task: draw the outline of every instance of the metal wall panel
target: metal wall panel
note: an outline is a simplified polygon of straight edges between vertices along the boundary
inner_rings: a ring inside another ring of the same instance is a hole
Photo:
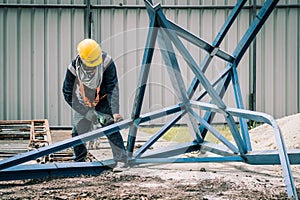
[[[95,32],[95,38],[101,38],[103,49],[108,51],[115,59],[118,69],[120,83],[120,87],[122,92],[121,99],[121,111],[125,118],[130,117],[136,87],[138,79],[139,71],[141,65],[143,49],[145,44],[149,22],[148,16],[145,9],[128,9],[105,8],[94,11],[94,16],[102,16],[96,18],[95,27],[99,27]],[[164,11],[167,18],[196,35],[211,43],[223,24],[231,9],[172,9],[165,8]],[[179,103],[169,78],[168,73],[160,55],[158,44],[156,44],[156,49],[152,64],[143,106],[143,112],[148,112],[171,105]],[[239,40],[248,27],[249,23],[249,11],[245,9],[231,30],[230,37],[226,38],[221,47],[226,51],[232,53]],[[181,68],[183,77],[187,88],[190,84],[194,76],[181,56],[179,54],[178,61]],[[223,68],[226,63],[219,59],[215,59],[206,73],[211,81]],[[184,41],[183,42],[190,51],[196,61],[200,65],[205,56],[206,52]],[[248,77],[248,71],[247,64],[250,60],[246,54],[240,65],[246,65],[239,69],[243,76]],[[234,98],[232,89],[229,89],[228,93],[223,99],[231,106],[235,106],[233,103]],[[242,78],[242,91],[247,91],[248,85],[248,79]],[[214,122],[224,122],[222,115],[221,118],[217,118]],[[155,120],[155,123],[164,123],[165,119]],[[243,93],[245,100],[248,94]],[[206,101],[210,101],[207,97]]]
[[[84,0],[28,1],[20,1],[25,4],[45,4],[77,5],[72,7],[15,7],[0,7],[0,26],[3,31],[0,34],[0,78],[1,82],[0,91],[0,119],[27,119],[48,118],[51,126],[62,125],[67,126],[71,124],[71,110],[64,100],[61,91],[62,84],[66,69],[72,59],[76,54],[76,46],[79,41],[87,36]],[[280,7],[275,9],[259,34],[256,41],[256,49],[251,48],[247,51],[238,68],[240,82],[245,106],[249,108],[249,96],[251,92],[251,68],[254,62],[253,56],[256,51],[257,84],[256,91],[256,107],[258,111],[267,112],[276,118],[299,112],[300,102],[299,72],[300,44],[299,38],[300,32],[300,21],[299,0],[280,1]],[[130,117],[149,24],[149,19],[143,1],[137,0],[91,0],[91,5],[98,5],[92,9],[93,15],[93,28],[92,37],[101,42],[103,49],[112,55],[117,65],[121,91],[121,112],[125,118]],[[235,4],[235,0],[214,1],[206,0],[199,1],[195,0],[178,1],[168,0],[157,1],[153,0],[154,3],[162,2],[164,12],[168,18],[203,39],[211,43]],[[153,111],[177,103],[177,98],[169,78],[157,45],[146,92],[143,107],[143,112]],[[232,53],[241,38],[249,26],[252,16],[252,8],[249,0],[242,12],[220,47],[227,52]],[[218,58],[213,61],[205,74],[210,80],[223,69],[225,63]],[[205,52],[183,40],[183,42],[199,65],[205,56]],[[186,88],[194,77],[183,59],[179,57],[179,62]],[[223,100],[230,106],[235,106],[231,85]],[[0,0],[0,4],[19,4],[18,0],[10,1]],[[223,117],[218,116],[214,122],[224,122]],[[168,119],[160,119],[151,123],[163,123]],[[257,1],[258,8],[264,1]],[[209,102],[209,97],[204,100]]]
[[[0,77],[1,81],[0,94],[0,119],[10,120],[15,119],[40,119],[45,118],[49,119],[51,125],[70,125],[71,119],[71,111],[67,104],[64,102],[62,94],[62,83],[67,67],[76,53],[75,51],[77,42],[84,38],[84,9],[41,8],[1,7],[0,10],[1,21],[0,25],[2,30],[0,34]],[[44,4],[44,1],[21,1],[24,3]],[[17,3],[20,1],[10,1],[6,3]],[[69,3],[72,1],[61,1],[61,3]]]
[[[300,65],[299,60],[299,34],[300,36],[299,27],[299,21],[300,17],[299,8],[279,8],[274,11],[261,31],[257,38],[257,110],[271,114],[277,118],[299,112],[299,69]]]

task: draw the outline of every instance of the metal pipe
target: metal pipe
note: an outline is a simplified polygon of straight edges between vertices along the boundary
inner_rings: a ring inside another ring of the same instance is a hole
[[[249,109],[255,111],[256,109],[256,39],[254,38],[252,46],[252,66],[250,63],[249,84],[249,91],[250,95],[249,100]],[[257,5],[256,0],[253,0],[253,4],[251,12],[249,12],[250,14],[250,18],[253,22],[255,20],[257,9]]]
[[[297,111],[300,112],[300,71],[298,66],[297,71],[297,84],[298,88],[297,93],[298,91],[297,100]],[[299,34],[300,30],[300,23],[298,20],[297,27],[298,30],[297,31]],[[297,61],[299,67],[300,60],[300,56],[298,56],[297,57]],[[298,36],[298,43],[297,45],[299,48],[300,44],[300,40]],[[299,9],[298,12],[298,18],[300,14],[300,13]],[[298,51],[298,55],[299,55],[299,49]]]
[[[91,15],[91,7],[90,0],[88,0],[86,1],[85,16],[85,29],[86,27],[85,31],[84,32],[87,31],[88,38],[91,38],[91,23],[90,19]]]

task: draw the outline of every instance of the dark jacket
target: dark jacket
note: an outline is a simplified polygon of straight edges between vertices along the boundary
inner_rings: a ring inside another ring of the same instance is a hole
[[[100,112],[108,114],[112,114],[119,113],[119,96],[118,79],[117,74],[116,67],[112,59],[107,65],[104,70],[102,82],[100,86],[100,97],[107,95],[101,99],[95,107],[96,111],[100,111]],[[68,67],[65,77],[62,90],[66,101],[74,110],[81,114],[85,116],[87,112],[92,109],[80,102],[75,92],[75,84],[79,84],[76,75],[70,71]],[[73,67],[76,71],[76,60],[79,57],[76,57],[72,62],[70,67]],[[103,54],[103,63],[105,60],[107,54]],[[92,94],[95,94],[96,90],[94,90]]]

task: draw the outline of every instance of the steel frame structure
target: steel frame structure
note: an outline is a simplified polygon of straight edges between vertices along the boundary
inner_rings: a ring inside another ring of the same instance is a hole
[[[238,65],[246,51],[276,5],[279,0],[267,0],[264,4],[238,44],[232,55],[220,49],[219,47],[231,26],[244,6],[246,0],[239,0],[229,15],[214,41],[210,44],[170,21],[164,15],[160,4],[153,5],[152,1],[145,0],[145,4],[150,20],[150,24],[139,77],[131,118],[85,134],[9,158],[0,161],[0,180],[24,179],[51,176],[71,176],[79,174],[96,174],[108,169],[114,163],[113,159],[102,162],[70,163],[54,163],[42,165],[18,165],[28,161],[83,143],[93,140],[123,129],[129,128],[127,145],[128,161],[129,165],[137,165],[145,163],[175,163],[206,162],[242,162],[254,165],[268,165],[281,164],[288,197],[294,199],[298,198],[291,170],[290,164],[300,164],[300,150],[287,150],[279,127],[271,116],[263,113],[245,110],[242,99],[237,70]],[[178,96],[179,103],[175,105],[153,112],[141,114],[141,110],[156,42],[158,43],[164,62],[166,66],[173,86]],[[168,148],[146,151],[185,115],[189,118],[189,126],[194,134],[194,140],[190,142],[173,146]],[[248,131],[247,120],[266,123],[273,127],[278,150],[252,151],[251,142]],[[138,126],[145,122],[172,114],[176,115],[168,122],[140,148],[134,152],[135,141],[138,133]],[[223,115],[234,138],[234,143],[228,140],[210,124],[217,113]],[[185,88],[178,61],[173,48],[176,48],[195,76],[189,88]],[[222,59],[227,63],[222,72],[211,81],[204,75],[214,57]],[[183,44],[181,39],[185,40],[207,52],[206,56],[199,66]],[[237,108],[228,107],[222,99],[230,83],[232,83]],[[176,156],[198,150],[205,150],[218,155],[213,157],[203,157],[189,158]],[[210,143],[204,139],[208,131],[219,140],[220,144]],[[201,117],[192,109],[199,109],[205,111],[205,115]],[[211,98],[210,104],[201,101],[206,95]],[[240,131],[236,124],[234,118],[239,118]],[[204,88],[196,95],[196,90],[200,85]]]

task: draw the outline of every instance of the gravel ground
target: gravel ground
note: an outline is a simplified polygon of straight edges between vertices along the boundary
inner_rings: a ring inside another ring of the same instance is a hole
[[[0,199],[105,199],[205,199],[209,200],[222,199],[287,199],[287,195],[285,189],[285,184],[282,175],[280,166],[254,166],[241,163],[195,163],[193,164],[180,164],[146,165],[136,166],[120,173],[115,173],[108,171],[95,176],[67,177],[26,180],[10,181],[0,182]],[[290,116],[277,120],[282,131],[287,148],[299,148],[300,144],[300,114]],[[253,150],[259,150],[276,149],[276,145],[273,132],[271,126],[263,125],[249,131],[253,142]],[[300,166],[295,164],[292,168],[294,179],[298,194],[300,197]]]

